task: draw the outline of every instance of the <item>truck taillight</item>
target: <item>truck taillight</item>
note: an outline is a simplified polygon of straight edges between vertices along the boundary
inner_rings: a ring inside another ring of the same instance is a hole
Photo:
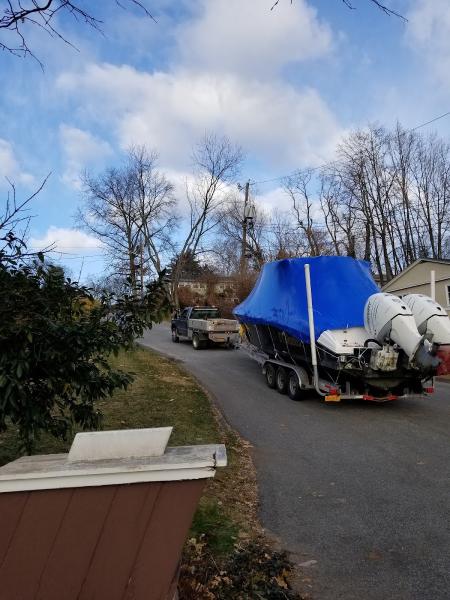
[[[426,387],[422,389],[424,390],[423,391],[428,394],[430,394],[434,393],[434,387]]]

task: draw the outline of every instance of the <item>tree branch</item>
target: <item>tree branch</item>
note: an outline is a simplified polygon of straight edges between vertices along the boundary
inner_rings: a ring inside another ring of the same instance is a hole
[[[394,16],[399,18],[403,20],[403,21],[407,21],[406,17],[403,15],[390,8],[379,0],[367,0],[375,5],[388,16]],[[352,4],[351,0],[341,0],[349,9],[354,10],[357,8]],[[272,10],[279,4],[280,0],[276,0],[272,6],[270,10]],[[290,0],[291,5],[293,2],[293,0]]]
[[[44,0],[40,3],[36,0],[28,0],[28,6],[24,6],[24,0],[7,0],[6,5],[0,12],[0,36],[3,30],[12,32],[20,42],[16,47],[0,37],[0,50],[4,50],[16,56],[23,57],[30,55],[38,61],[42,68],[42,64],[32,52],[22,31],[23,26],[30,24],[41,28],[52,37],[56,37],[76,49],[73,45],[53,24],[55,16],[60,13],[69,14],[78,22],[82,22],[102,34],[102,22],[92,13],[84,9],[77,0]],[[125,0],[126,3],[135,5],[143,11],[145,15],[156,22],[156,20],[146,7],[144,3],[139,0]],[[120,8],[127,9],[119,0],[114,1]]]

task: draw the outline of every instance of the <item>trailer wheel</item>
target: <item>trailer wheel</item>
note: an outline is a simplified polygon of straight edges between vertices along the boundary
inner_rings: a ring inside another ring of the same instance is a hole
[[[278,367],[276,373],[276,387],[278,392],[282,394],[284,394],[287,392],[288,376],[286,369],[282,367]]]
[[[193,334],[192,341],[193,348],[196,350],[203,348],[203,345],[198,335],[197,334]]]
[[[287,392],[290,399],[297,401],[303,399],[303,393],[301,389],[298,375],[292,370],[289,375],[287,387]]]
[[[276,387],[276,370],[274,366],[270,363],[268,363],[265,367],[265,374],[266,382],[269,388],[273,388],[272,389]]]
[[[172,331],[172,342],[177,343],[179,342],[179,338],[178,333],[176,328],[173,328]]]

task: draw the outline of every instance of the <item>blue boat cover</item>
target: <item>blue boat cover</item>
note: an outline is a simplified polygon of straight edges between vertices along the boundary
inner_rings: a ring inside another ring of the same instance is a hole
[[[380,291],[372,277],[369,263],[348,257],[331,256],[286,259],[266,264],[263,269],[250,295],[232,311],[242,323],[272,325],[305,342],[309,342],[309,329],[304,265],[310,264],[312,296],[316,340],[326,329],[340,329],[350,327],[364,326],[364,306],[369,296]]]

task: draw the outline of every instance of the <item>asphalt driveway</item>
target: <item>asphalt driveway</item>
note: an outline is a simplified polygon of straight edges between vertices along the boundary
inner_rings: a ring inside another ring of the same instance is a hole
[[[438,383],[435,395],[425,399],[402,400],[381,405],[361,402],[351,402],[329,405],[313,398],[300,402],[295,402],[267,388],[258,365],[240,350],[215,349],[196,351],[186,342],[175,344],[171,342],[169,325],[157,326],[145,335],[143,344],[176,358],[211,392],[225,417],[252,445],[260,486],[262,523],[293,553],[305,576],[311,577],[314,598],[321,600],[449,600],[450,594],[450,385]]]

